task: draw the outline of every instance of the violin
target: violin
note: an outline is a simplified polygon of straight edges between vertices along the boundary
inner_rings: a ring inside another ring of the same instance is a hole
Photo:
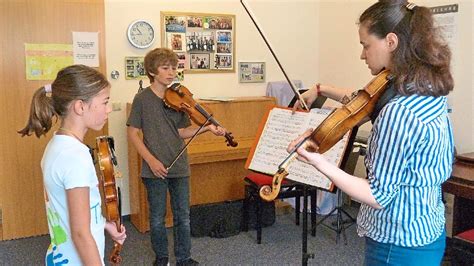
[[[118,232],[122,232],[122,224],[120,203],[120,190],[117,191],[115,179],[118,174],[114,172],[114,165],[117,166],[117,160],[115,154],[113,137],[107,136],[101,136],[96,138],[97,156],[100,173],[99,176],[99,184],[102,191],[105,205],[105,216],[107,221],[115,223]],[[109,257],[109,261],[113,264],[120,264],[122,260],[120,253],[122,248],[121,244],[115,242]]]
[[[317,149],[308,149],[312,152],[317,152],[322,154],[331,148],[350,130],[354,127],[366,117],[370,115],[374,109],[377,102],[385,90],[386,86],[393,77],[388,70],[383,70],[362,89],[358,91],[357,95],[350,101],[341,107],[336,109],[325,119],[321,123],[309,136],[295,146],[294,150],[290,152],[290,154],[279,166],[277,173],[274,175],[271,186],[267,185],[261,187],[259,191],[260,197],[266,201],[272,201],[278,196],[283,179],[288,175],[287,168],[290,162],[297,157],[296,150],[300,147],[308,146],[308,141],[312,141],[315,145]]]
[[[193,94],[184,86],[178,83],[175,83],[165,90],[164,97],[164,101],[167,106],[177,111],[182,111],[188,114],[192,121],[201,126],[204,126],[210,123],[216,126],[223,127],[212,117],[212,113],[209,113],[203,106],[196,102],[193,98]],[[238,143],[234,141],[234,138],[230,132],[226,132],[224,136],[226,138],[227,146],[235,147],[238,146]]]

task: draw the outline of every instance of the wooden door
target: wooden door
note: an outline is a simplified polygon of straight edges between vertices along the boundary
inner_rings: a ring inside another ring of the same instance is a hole
[[[44,0],[40,1],[14,0],[1,0],[0,5],[0,36],[1,40],[0,73],[0,140],[0,240],[12,239],[38,235],[47,233],[47,223],[44,206],[42,178],[40,163],[43,151],[52,133],[38,139],[34,137],[26,137],[22,138],[15,132],[25,125],[29,111],[29,107],[32,95],[36,89],[53,81],[26,81],[25,60],[25,43],[49,43],[72,44],[72,32],[99,32],[99,49],[100,71],[105,74],[105,34],[104,5],[103,0]],[[102,132],[90,132],[86,137],[86,143],[94,145],[95,136],[107,134],[107,124]]]

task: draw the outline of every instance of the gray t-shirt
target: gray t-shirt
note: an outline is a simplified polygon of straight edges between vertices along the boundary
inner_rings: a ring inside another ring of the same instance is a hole
[[[186,113],[176,111],[166,106],[163,100],[159,97],[148,87],[136,95],[133,101],[131,111],[127,122],[127,126],[131,126],[142,130],[144,144],[153,155],[164,164],[165,167],[169,166],[180,151],[184,145],[183,139],[179,136],[178,129],[187,127],[191,125],[189,117]],[[190,176],[190,170],[186,151],[169,170],[167,178],[186,177]],[[142,163],[141,176],[147,178],[156,178],[149,167],[145,160],[142,159]]]

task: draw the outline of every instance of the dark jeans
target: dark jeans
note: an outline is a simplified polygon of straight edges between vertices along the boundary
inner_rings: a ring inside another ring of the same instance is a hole
[[[157,258],[168,257],[168,248],[167,231],[165,225],[167,190],[169,190],[171,201],[171,207],[173,216],[174,251],[177,263],[190,258],[191,241],[190,230],[189,184],[189,177],[184,177],[180,178],[171,178],[167,179],[155,178],[141,178],[147,190],[150,215],[150,231],[152,247]]]

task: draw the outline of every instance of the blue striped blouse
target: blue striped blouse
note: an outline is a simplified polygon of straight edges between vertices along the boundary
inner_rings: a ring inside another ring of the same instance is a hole
[[[437,97],[413,95],[409,96],[398,96],[390,101],[382,110],[373,125],[372,131],[368,141],[368,150],[365,160],[370,188],[376,200],[383,208],[378,210],[362,203],[358,218],[358,234],[382,243],[389,243],[406,247],[416,247],[426,245],[436,240],[442,233],[445,228],[444,206],[442,200],[441,184],[450,177],[453,162],[454,148],[452,129],[447,112],[447,97]]]

